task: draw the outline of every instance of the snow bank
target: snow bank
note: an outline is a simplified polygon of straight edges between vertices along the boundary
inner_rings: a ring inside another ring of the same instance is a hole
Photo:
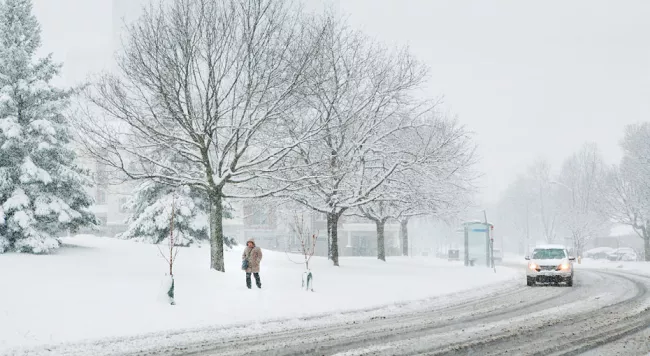
[[[314,293],[300,289],[303,267],[300,256],[265,250],[261,273],[263,290],[245,288],[244,273],[239,270],[241,247],[226,252],[226,274],[209,270],[209,250],[208,246],[180,249],[175,272],[175,306],[166,305],[159,294],[166,281],[166,266],[156,246],[121,240],[88,236],[63,238],[64,246],[53,255],[0,254],[0,274],[2,289],[0,296],[0,354],[11,349],[111,337],[123,337],[148,333],[210,326],[249,323],[253,326],[270,319],[295,318],[322,313],[333,313],[411,301],[502,282],[521,277],[519,272],[500,267],[498,274],[487,268],[464,268],[461,263],[427,258],[391,258],[385,263],[373,258],[341,258],[341,267],[334,267],[324,258],[314,258],[310,264],[314,273]]]
[[[581,267],[585,268],[608,269],[624,270],[627,271],[650,275],[650,262],[640,261],[612,261],[600,259],[592,259],[586,258],[582,260]]]
[[[574,266],[576,270],[585,269],[603,269],[620,270],[648,275],[650,275],[650,262],[640,261],[612,261],[601,259],[583,258],[579,264],[576,259]],[[525,266],[528,262],[522,257],[511,256],[503,260],[505,263],[511,266],[520,265]]]

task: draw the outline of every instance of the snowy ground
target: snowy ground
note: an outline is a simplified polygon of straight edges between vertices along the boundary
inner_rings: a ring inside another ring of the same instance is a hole
[[[291,355],[392,355],[479,355],[564,356],[581,354],[594,355],[646,355],[650,350],[650,344],[642,335],[650,323],[650,277],[627,272],[584,269],[576,275],[573,287],[546,286],[529,287],[522,283],[524,275],[520,270],[520,279],[448,295],[371,310],[329,314],[315,317],[243,325],[239,327],[213,327],[148,334],[135,337],[108,339],[78,344],[69,344],[32,350],[28,353],[12,352],[12,356],[32,355],[37,356],[183,356],[191,354],[196,356]]]
[[[386,264],[373,258],[342,258],[340,268],[333,267],[324,259],[315,257],[311,264],[315,275],[314,294],[300,290],[302,270],[301,256],[266,251],[262,263],[263,290],[248,290],[244,283],[244,274],[239,269],[241,248],[226,253],[226,274],[208,270],[209,248],[182,249],[175,268],[177,306],[169,306],[159,300],[161,284],[166,268],[156,246],[90,236],[79,236],[64,239],[66,246],[53,255],[41,256],[14,254],[0,255],[2,292],[0,296],[0,354],[44,344],[55,344],[110,337],[122,337],[146,333],[174,331],[210,326],[243,324],[255,329],[261,322],[319,314],[333,315],[348,310],[378,307],[506,282],[510,283],[521,274],[506,268],[499,268],[497,273],[485,268],[465,268],[461,264],[427,258],[390,258]]]

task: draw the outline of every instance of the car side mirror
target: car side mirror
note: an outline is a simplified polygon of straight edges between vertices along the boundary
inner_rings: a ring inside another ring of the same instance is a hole
[[[572,256],[570,256],[569,259],[571,261],[575,261],[576,258]]]
[[[529,256],[525,256],[525,260],[530,260],[530,257]]]

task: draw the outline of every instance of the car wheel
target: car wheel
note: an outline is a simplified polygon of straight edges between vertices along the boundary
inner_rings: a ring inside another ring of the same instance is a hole
[[[534,284],[534,279],[530,278],[527,278],[527,286],[533,286]]]
[[[566,281],[567,286],[572,287],[573,285],[573,277],[569,277]]]

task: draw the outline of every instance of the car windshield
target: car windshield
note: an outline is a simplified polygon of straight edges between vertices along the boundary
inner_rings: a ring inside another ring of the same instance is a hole
[[[566,257],[565,253],[563,249],[538,249],[533,252],[533,258],[536,259],[561,259]]]

